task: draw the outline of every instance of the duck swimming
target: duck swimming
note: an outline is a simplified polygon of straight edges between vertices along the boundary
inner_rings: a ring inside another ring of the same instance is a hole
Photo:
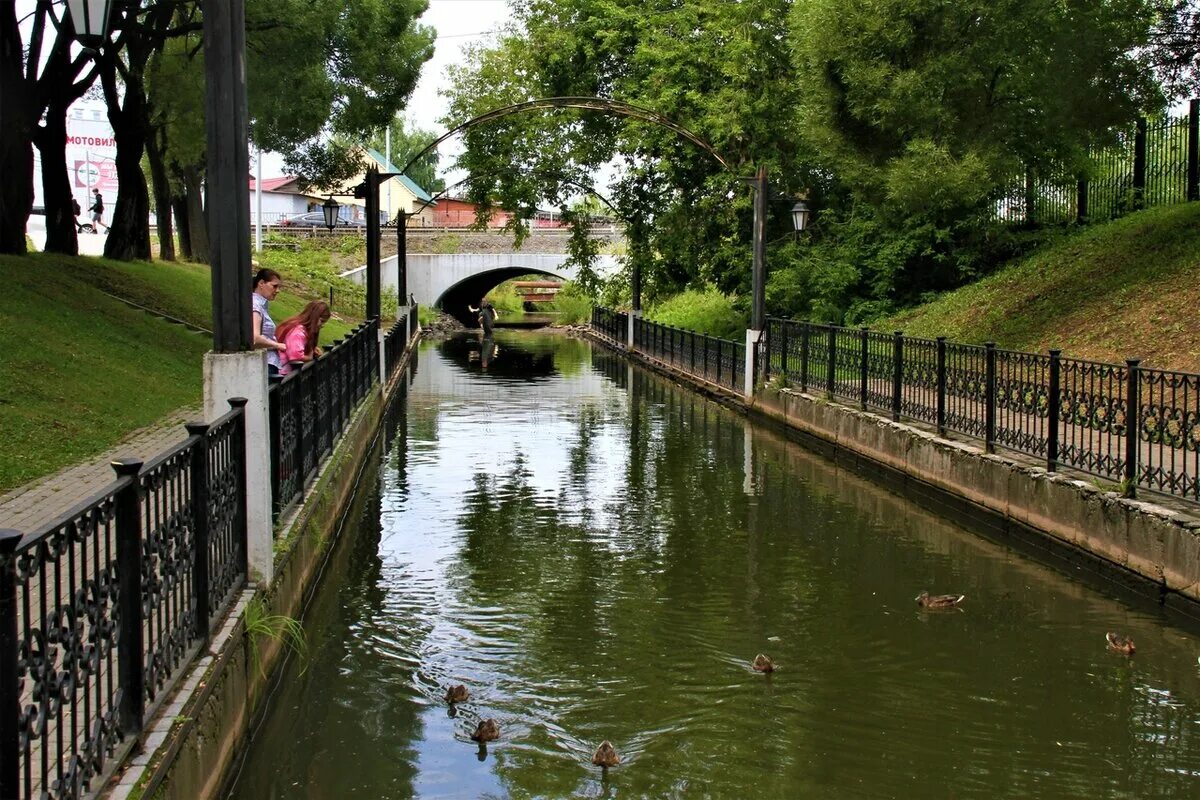
[[[931,596],[927,591],[923,591],[916,599],[917,604],[923,608],[951,608],[957,606],[965,599],[965,595],[935,595]]]
[[[500,725],[493,719],[489,718],[482,721],[478,724],[476,730],[471,736],[472,739],[479,742],[485,742],[497,740],[500,735]]]
[[[592,758],[592,764],[605,768],[616,767],[620,762],[620,758],[615,749],[609,741],[605,740],[599,745]]]
[[[1110,649],[1125,655],[1133,655],[1136,651],[1134,642],[1131,638],[1115,632],[1108,632],[1106,635],[1106,641]]]
[[[773,672],[776,668],[771,658],[765,655],[760,653],[755,658],[751,666],[755,671],[767,673]]]
[[[446,702],[452,704],[466,702],[469,698],[469,692],[465,685],[460,684],[449,687],[446,693],[445,698]]]

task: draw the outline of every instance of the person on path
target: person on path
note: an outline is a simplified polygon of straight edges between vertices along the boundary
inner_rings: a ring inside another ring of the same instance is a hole
[[[287,349],[284,344],[276,340],[276,326],[269,313],[268,307],[269,301],[275,299],[281,286],[282,278],[276,271],[264,268],[256,273],[253,280],[252,304],[253,348],[268,350],[267,358],[269,375],[279,375],[282,363],[279,355]]]
[[[285,345],[282,358],[281,375],[288,375],[321,354],[321,350],[318,344],[321,327],[330,319],[331,314],[327,302],[314,300],[308,303],[300,313],[282,322],[276,330],[276,338]]]
[[[99,227],[103,225],[107,233],[109,227],[102,222],[102,218],[104,211],[104,203],[102,195],[98,189],[93,189],[93,203],[90,209],[94,232],[99,232]]]

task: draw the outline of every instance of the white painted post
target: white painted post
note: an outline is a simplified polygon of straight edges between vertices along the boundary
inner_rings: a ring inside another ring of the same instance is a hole
[[[212,422],[229,411],[228,399],[232,397],[246,397],[245,416],[246,447],[243,456],[246,477],[246,513],[249,578],[269,587],[273,579],[273,527],[271,511],[270,448],[266,350],[226,353],[209,352],[205,354],[203,369],[205,421]]]
[[[748,401],[753,398],[754,388],[755,366],[757,351],[757,345],[762,336],[762,331],[747,329],[746,334],[744,376],[744,395]]]
[[[636,317],[640,317],[640,311],[631,310],[628,315],[627,320],[627,348],[630,352],[634,350],[634,341],[635,319]]]
[[[262,160],[262,149],[256,146],[256,188],[255,192],[256,200],[256,208],[255,217],[256,221],[255,230],[255,252],[261,252],[262,248],[262,185],[263,177]]]

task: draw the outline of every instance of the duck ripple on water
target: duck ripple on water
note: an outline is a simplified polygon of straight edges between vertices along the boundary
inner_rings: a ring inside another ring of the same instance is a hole
[[[1110,650],[1126,655],[1132,655],[1137,651],[1132,638],[1116,632],[1108,632],[1106,635],[1106,642]]]
[[[471,735],[472,740],[482,743],[497,740],[500,736],[500,725],[492,717],[479,722],[475,730]]]
[[[598,747],[592,757],[592,763],[605,769],[614,767],[620,763],[620,757],[615,749],[609,741],[605,740]]]
[[[965,595],[944,594],[942,595],[930,595],[928,591],[923,591],[917,596],[916,601],[921,608],[934,609],[943,609],[956,607],[965,600]]]

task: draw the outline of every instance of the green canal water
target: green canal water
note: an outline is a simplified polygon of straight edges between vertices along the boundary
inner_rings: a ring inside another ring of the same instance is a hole
[[[545,334],[511,333],[488,356],[470,337],[424,343],[407,392],[385,419],[386,446],[305,618],[308,656],[288,666],[242,765],[232,798],[715,797],[922,798],[1200,798],[1200,645],[1195,630],[1173,624],[1156,605],[1084,573],[1054,568],[948,522],[717,405],[582,342]],[[967,594],[960,611],[921,612],[913,600],[921,590]],[[623,762],[605,775],[589,759],[601,740],[613,742]],[[1108,629],[1131,634],[1139,647],[1132,659],[1105,650]],[[501,723],[502,737],[481,750],[468,736],[488,716]],[[471,700],[451,711],[441,697],[457,682],[469,686]],[[748,668],[760,651],[780,665],[770,676]]]

